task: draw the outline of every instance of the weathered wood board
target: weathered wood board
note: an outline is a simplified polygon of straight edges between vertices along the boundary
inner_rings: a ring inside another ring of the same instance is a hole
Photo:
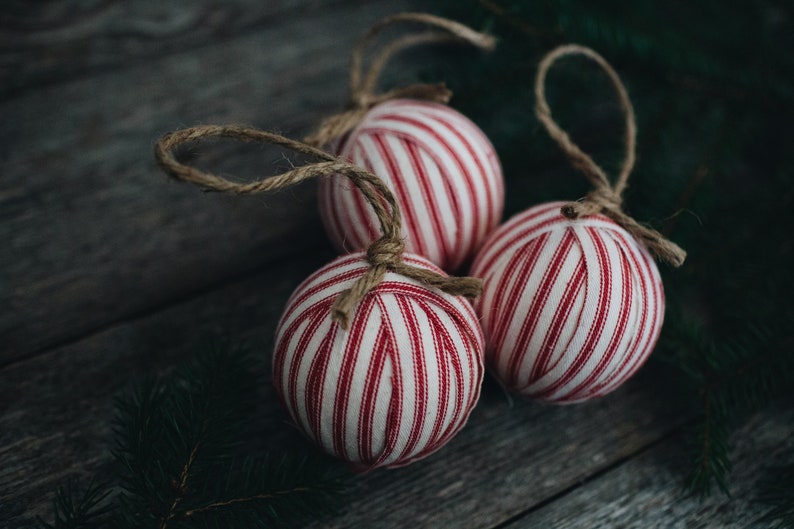
[[[324,18],[328,8],[347,3],[339,0],[227,0],[223,2],[178,0],[163,2],[155,0],[90,0],[80,2],[57,0],[38,3],[9,1],[5,6],[0,18],[0,98],[20,93],[25,90],[77,76],[94,75],[99,71],[152,60],[175,51],[215,44],[248,32],[267,30],[298,15],[310,21]]]
[[[45,514],[54,485],[70,474],[84,475],[90,472],[108,473],[112,440],[113,397],[141,378],[164,372],[212,339],[233,338],[236,344],[247,343],[261,353],[263,374],[268,354],[267,347],[281,309],[292,289],[305,277],[330,257],[326,251],[301,259],[285,261],[279,266],[271,266],[261,274],[152,315],[114,326],[74,343],[17,363],[0,370],[0,471],[0,519],[14,527],[25,527],[33,514]],[[262,421],[273,431],[286,431],[269,387],[263,393]]]
[[[643,453],[554,501],[505,526],[505,529],[522,529],[546,527],[603,527],[648,528],[653,527],[676,528],[718,528],[727,529],[771,527],[775,521],[763,519],[770,507],[752,499],[757,497],[764,481],[774,480],[775,469],[794,448],[794,409],[789,401],[767,412],[754,416],[733,437],[732,459],[736,462],[731,478],[730,497],[718,492],[704,500],[685,493],[681,486],[681,476],[670,470],[686,462],[681,460],[681,448],[685,441],[680,435],[654,446]]]
[[[325,115],[342,108],[346,91],[348,57],[357,32],[338,34],[329,30],[350,24],[363,28],[390,11],[383,3],[364,6],[345,6],[324,10],[321,18],[306,18],[300,10],[278,17],[279,24],[207,47],[171,54],[126,68],[35,91],[0,105],[0,155],[5,167],[0,198],[0,270],[0,304],[5,310],[0,324],[1,364],[73,339],[126,317],[258,268],[281,257],[323,243],[325,236],[317,220],[311,185],[276,196],[245,199],[202,194],[194,187],[170,183],[156,167],[151,150],[157,137],[175,128],[203,123],[245,122],[298,137]],[[227,174],[256,177],[286,166],[278,150],[252,146],[232,150],[227,159],[206,159],[207,166]]]

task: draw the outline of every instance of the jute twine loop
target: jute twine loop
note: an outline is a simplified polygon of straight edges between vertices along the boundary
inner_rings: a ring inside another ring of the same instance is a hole
[[[676,267],[680,266],[686,258],[686,252],[673,242],[668,240],[659,232],[639,223],[622,211],[622,194],[627,186],[629,176],[634,166],[636,158],[636,137],[637,131],[634,111],[625,87],[617,74],[607,61],[592,49],[578,45],[572,44],[560,46],[548,53],[539,63],[535,86],[536,105],[535,112],[538,119],[566,154],[573,165],[584,173],[595,189],[586,195],[582,201],[568,203],[561,208],[561,213],[571,219],[598,213],[608,216],[645,245],[658,259],[666,261]],[[624,141],[626,154],[619,173],[613,184],[602,168],[586,153],[581,150],[559,126],[552,117],[550,108],[545,97],[545,79],[550,68],[560,58],[569,55],[583,55],[595,61],[607,74],[618,95],[620,105],[625,117]]]
[[[493,37],[477,32],[462,24],[440,17],[424,13],[400,13],[383,19],[370,28],[359,41],[353,51],[350,70],[349,105],[345,112],[332,116],[321,123],[317,130],[305,138],[306,143],[315,146],[322,146],[352,130],[364,117],[373,106],[389,100],[404,98],[426,100],[436,102],[447,103],[451,97],[451,92],[443,83],[435,84],[419,83],[387,91],[379,94],[375,93],[377,82],[382,71],[393,56],[407,48],[428,43],[451,42],[468,43],[485,50],[492,50],[496,45]],[[444,30],[407,35],[394,40],[383,47],[375,58],[371,60],[369,69],[363,73],[363,59],[365,51],[376,37],[385,29],[393,25],[404,22],[424,24]]]
[[[380,224],[382,236],[370,245],[367,252],[367,259],[371,266],[352,286],[337,297],[331,309],[333,319],[347,330],[351,311],[356,303],[381,282],[388,271],[392,271],[453,295],[476,297],[480,294],[482,286],[479,279],[468,277],[450,277],[406,264],[402,260],[404,244],[401,238],[401,217],[399,208],[391,192],[379,178],[371,173],[319,149],[277,134],[239,125],[209,125],[189,128],[166,134],[159,139],[155,148],[155,157],[161,168],[173,178],[198,185],[206,190],[243,194],[251,194],[281,190],[311,178],[333,175],[346,175],[362,193],[373,209]],[[317,158],[322,161],[294,168],[281,174],[248,183],[238,183],[177,161],[175,150],[181,145],[213,137],[225,137],[241,141],[273,144]]]

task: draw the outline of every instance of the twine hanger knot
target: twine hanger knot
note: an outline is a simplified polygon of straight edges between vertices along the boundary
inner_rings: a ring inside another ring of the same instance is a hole
[[[367,31],[355,47],[352,56],[350,70],[349,102],[346,111],[330,117],[323,121],[316,130],[304,139],[307,144],[319,147],[343,136],[357,126],[372,107],[384,102],[397,99],[415,99],[448,104],[453,93],[442,83],[418,83],[393,89],[383,93],[375,93],[378,79],[383,69],[393,56],[408,48],[422,44],[445,42],[460,43],[468,43],[485,50],[491,50],[496,46],[493,37],[477,32],[462,24],[440,17],[424,13],[400,13],[383,19]],[[363,58],[364,52],[378,34],[388,27],[401,22],[419,23],[444,30],[442,31],[431,31],[403,36],[388,43],[372,61],[366,74],[363,73]]]
[[[561,208],[562,214],[570,219],[575,219],[579,217],[599,213],[610,212],[610,216],[618,215],[622,210],[622,196],[610,188],[600,188],[589,192],[582,201],[568,203]]]
[[[401,213],[393,195],[380,178],[362,168],[349,163],[322,150],[280,135],[240,125],[206,125],[181,130],[161,136],[155,147],[155,157],[161,168],[173,178],[195,184],[206,190],[220,191],[238,194],[251,194],[280,190],[311,178],[339,175],[347,177],[361,192],[374,211],[380,224],[382,236],[370,245],[366,254],[370,266],[363,275],[356,280],[350,288],[337,296],[331,309],[332,318],[347,330],[351,312],[356,304],[382,281],[388,270],[450,294],[473,298],[481,295],[482,281],[471,277],[452,277],[404,263],[402,259],[404,244],[401,238]],[[246,142],[256,142],[276,145],[317,158],[322,161],[293,168],[287,172],[248,183],[238,183],[177,161],[175,152],[180,145],[214,137],[224,137]]]
[[[368,262],[373,266],[381,266],[385,267],[390,271],[394,271],[401,261],[405,245],[403,241],[398,239],[387,238],[381,237],[370,245],[366,252]]]
[[[591,49],[583,46],[571,44],[561,46],[548,53],[539,63],[535,86],[536,105],[535,110],[537,118],[544,126],[554,141],[562,148],[574,167],[582,171],[595,188],[580,201],[568,203],[561,208],[561,213],[568,218],[575,219],[584,216],[600,213],[610,218],[631,234],[649,249],[658,259],[666,261],[675,267],[681,266],[686,258],[686,252],[659,232],[639,223],[622,210],[622,194],[626,187],[636,159],[636,122],[633,108],[627,92],[618,75],[605,59]],[[568,55],[583,55],[593,60],[606,72],[619,97],[620,104],[626,119],[624,140],[626,153],[620,172],[613,184],[602,168],[586,153],[579,148],[552,118],[551,110],[545,97],[545,80],[550,67],[560,58]]]

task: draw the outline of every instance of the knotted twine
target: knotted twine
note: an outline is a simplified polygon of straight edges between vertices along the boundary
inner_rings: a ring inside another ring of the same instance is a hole
[[[621,210],[622,194],[625,189],[636,158],[636,125],[634,111],[627,92],[618,75],[605,59],[591,49],[579,45],[571,44],[561,46],[548,53],[539,63],[535,86],[536,105],[535,110],[536,115],[551,136],[563,150],[573,165],[584,173],[595,189],[588,193],[583,200],[567,204],[561,208],[561,213],[571,219],[593,214],[600,213],[612,219],[646,246],[658,259],[666,261],[675,267],[682,266],[687,253],[673,242],[668,240],[659,232],[641,224]],[[548,71],[556,60],[566,55],[583,55],[595,61],[607,74],[618,95],[621,108],[625,116],[625,127],[624,138],[626,154],[616,181],[612,184],[603,169],[593,161],[591,157],[579,148],[552,118],[550,108],[545,97],[545,81]]]
[[[317,130],[304,139],[306,143],[318,147],[326,144],[352,130],[364,117],[372,107],[389,100],[405,98],[447,103],[453,94],[443,83],[433,84],[419,83],[393,89],[379,94],[375,93],[376,85],[381,72],[392,57],[404,49],[421,44],[444,42],[455,42],[468,43],[485,50],[492,50],[496,45],[493,37],[477,32],[462,24],[440,17],[424,13],[401,13],[384,18],[369,29],[359,41],[353,51],[351,62],[348,110],[328,118],[321,123]],[[362,74],[364,52],[379,33],[388,27],[403,22],[414,22],[440,28],[444,30],[407,35],[387,44],[372,61],[366,75]]]
[[[391,192],[376,175],[312,146],[272,133],[240,125],[209,125],[189,128],[166,134],[159,139],[155,148],[155,157],[161,168],[173,178],[198,185],[206,190],[226,192],[242,195],[281,190],[311,178],[335,175],[347,176],[362,193],[373,209],[380,224],[382,235],[367,248],[366,257],[371,267],[352,286],[337,297],[331,309],[332,317],[344,330],[348,328],[350,314],[355,304],[380,283],[389,270],[450,294],[472,298],[480,295],[482,288],[481,280],[470,277],[450,277],[406,264],[401,259],[405,245],[401,237],[401,216],[399,208]],[[323,160],[319,162],[297,167],[283,173],[248,183],[237,183],[179,162],[174,151],[181,145],[213,137],[224,137],[245,142],[269,143]]]

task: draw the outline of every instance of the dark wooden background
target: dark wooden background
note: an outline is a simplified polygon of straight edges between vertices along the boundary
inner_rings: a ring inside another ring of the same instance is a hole
[[[422,7],[418,1],[273,0],[53,1],[39,3],[12,1],[0,8],[0,350],[0,527],[30,527],[36,514],[47,517],[55,487],[71,475],[109,474],[113,397],[143,375],[167,371],[212,337],[224,336],[256,346],[267,364],[275,322],[290,291],[307,275],[332,257],[316,214],[313,186],[307,185],[278,195],[245,199],[208,194],[168,180],[156,169],[151,152],[156,137],[172,129],[203,123],[245,122],[298,138],[344,103],[348,57],[357,36],[382,15]],[[769,470],[762,464],[791,446],[794,411],[780,407],[754,417],[736,434],[731,499],[718,494],[702,502],[683,493],[683,434],[697,412],[676,398],[656,371],[647,370],[609,397],[580,406],[554,407],[520,401],[513,404],[490,382],[464,431],[438,454],[404,469],[374,472],[356,479],[341,516],[317,522],[310,527],[417,527],[494,528],[555,527],[757,527],[767,507],[751,501],[757,481]],[[209,152],[201,161],[232,174],[254,176],[273,171],[277,153],[250,147]],[[297,439],[278,406],[263,366],[261,428],[277,451]]]

